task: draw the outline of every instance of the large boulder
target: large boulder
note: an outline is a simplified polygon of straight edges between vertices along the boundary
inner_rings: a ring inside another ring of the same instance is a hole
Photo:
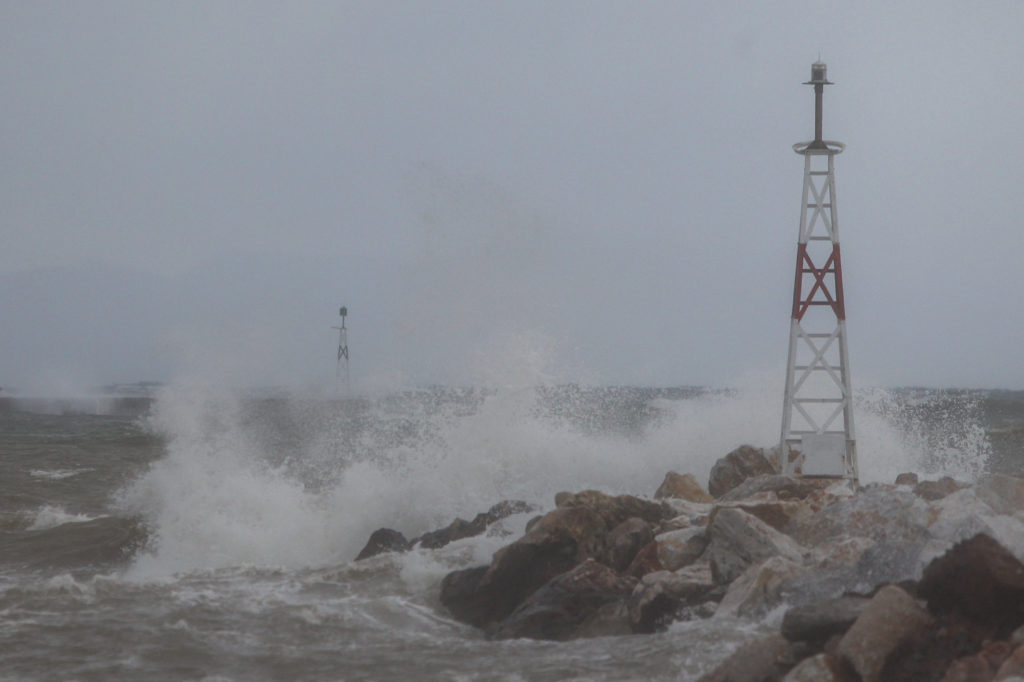
[[[809,642],[821,645],[831,638],[845,633],[862,613],[870,601],[868,597],[851,595],[793,607],[786,612],[781,625],[781,633],[787,640]]]
[[[699,503],[711,503],[715,499],[703,489],[692,474],[680,474],[671,470],[666,475],[664,480],[655,493],[655,499],[668,498],[677,498]]]
[[[917,473],[911,472],[907,472],[897,475],[895,481],[895,485],[916,486],[919,482],[919,477]]]
[[[559,493],[556,497],[556,504],[559,509],[586,508],[591,510],[603,520],[607,528],[610,529],[633,517],[641,518],[649,523],[654,524],[675,515],[671,508],[659,502],[654,502],[630,495],[612,496],[596,490],[588,490],[577,493]]]
[[[708,486],[708,491],[712,496],[719,498],[751,477],[776,473],[775,469],[765,455],[763,450],[749,445],[742,445],[731,452],[716,462],[711,471]]]
[[[753,515],[778,530],[785,532],[795,521],[812,516],[815,511],[810,505],[796,500],[767,500],[753,500],[721,501],[718,508],[728,507],[741,509]]]
[[[555,577],[573,568],[588,558],[598,557],[602,554],[607,530],[604,519],[589,507],[572,507],[553,510],[541,518],[525,536],[496,552],[489,567],[468,587],[464,579],[448,577],[442,585],[442,603],[459,619],[479,627],[485,627],[506,618],[527,596]]]
[[[1011,515],[1020,511],[1024,511],[1024,478],[1002,474],[990,474],[981,479],[976,486],[977,494],[994,510],[998,513]]]
[[[927,601],[929,610],[938,615],[951,615],[965,619],[980,627],[990,638],[1005,638],[1024,622],[1024,565],[1009,551],[989,536],[981,534],[957,544],[946,554],[934,560],[925,570],[917,589],[918,595]]]
[[[412,547],[412,543],[399,531],[388,528],[380,528],[372,533],[367,543],[354,560],[360,561],[382,553],[391,552],[406,552]]]
[[[904,590],[898,586],[890,585],[883,588],[874,596],[854,623],[844,634],[837,647],[837,656],[858,673],[862,682],[887,682],[888,678],[883,677],[883,671],[892,654],[899,651],[902,645],[929,628],[933,622],[931,616]]]
[[[754,640],[743,645],[712,671],[699,678],[698,682],[775,682],[780,680],[794,665],[792,645],[779,635],[773,634]]]
[[[773,556],[757,564],[751,566],[732,582],[715,613],[715,618],[729,616],[749,618],[762,616],[782,600],[784,588],[800,575],[803,569],[799,563],[782,556]]]
[[[909,491],[876,487],[865,490],[857,495],[836,501],[810,516],[796,519],[789,531],[794,538],[806,546],[817,546],[829,540],[850,536],[865,537],[877,542],[886,541],[904,542],[914,540],[923,541],[928,538],[927,526],[929,519],[927,504]]]
[[[715,513],[709,527],[710,544],[707,555],[715,582],[719,584],[731,582],[753,564],[773,556],[782,556],[796,563],[802,563],[803,548],[790,537],[778,531],[754,516],[740,509],[730,508],[720,508]]]
[[[644,576],[634,590],[629,601],[629,610],[633,631],[639,633],[651,633],[659,630],[676,618],[683,607],[698,603],[715,588],[709,568],[706,564],[695,564],[679,571],[658,571]]]
[[[426,533],[417,539],[420,546],[429,549],[437,549],[457,540],[482,534],[486,529],[486,524],[469,521],[456,517],[447,527]]]
[[[480,627],[494,620],[494,606],[486,595],[478,595],[477,590],[481,580],[488,569],[488,565],[454,571],[446,575],[441,583],[440,598],[442,603],[457,620]]]
[[[731,501],[748,499],[763,493],[772,493],[775,499],[786,500],[794,499],[802,500],[827,486],[832,481],[811,479],[801,479],[774,473],[755,476],[747,479],[719,497],[721,501]]]
[[[605,543],[606,547],[603,559],[604,563],[618,572],[625,571],[630,565],[639,551],[654,540],[654,533],[650,525],[642,519],[634,517],[621,523],[609,532]]]
[[[941,543],[943,551],[956,542],[970,538],[978,534],[988,535],[1010,550],[1020,559],[1024,559],[1024,524],[1014,517],[997,512],[988,502],[999,504],[999,499],[983,493],[979,488],[972,487],[955,492],[929,505],[929,510],[932,520],[928,527],[929,534]]]
[[[457,540],[482,534],[493,524],[512,515],[536,510],[535,506],[523,501],[515,500],[505,500],[494,505],[486,512],[478,513],[471,522],[458,517],[444,528],[428,532],[417,538],[409,540],[399,531],[388,528],[381,528],[373,533],[365,546],[357,556],[356,560],[362,560],[386,552],[405,552],[417,545],[430,549],[439,548]]]
[[[631,594],[636,583],[635,579],[620,576],[613,570],[593,560],[588,560],[575,568],[554,578],[534,592],[505,619],[490,631],[495,639],[525,638],[555,640],[564,640],[572,638],[581,624],[603,607],[621,602]]]
[[[701,527],[691,527],[659,534],[656,537],[657,555],[660,566],[667,570],[672,571],[682,568],[693,563],[702,556],[708,544],[706,528]]]
[[[446,527],[435,531],[429,532],[410,542],[429,549],[439,548],[457,540],[482,534],[486,531],[489,526],[503,519],[516,514],[531,512],[537,510],[536,506],[520,500],[505,500],[492,506],[488,511],[477,514],[471,522],[458,518]]]
[[[927,480],[919,482],[914,488],[914,493],[926,500],[930,501],[934,501],[942,498],[968,486],[969,484],[957,481],[950,477],[946,476],[934,481]]]

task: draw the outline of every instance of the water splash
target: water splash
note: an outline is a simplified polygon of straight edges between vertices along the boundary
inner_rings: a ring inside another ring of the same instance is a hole
[[[387,525],[411,537],[447,525],[454,517],[471,518],[501,499],[522,499],[550,509],[557,491],[591,489],[651,497],[667,471],[690,472],[704,483],[715,461],[739,445],[773,446],[778,439],[782,398],[781,382],[766,374],[749,376],[732,390],[583,387],[575,385],[418,389],[371,398],[329,401],[296,395],[254,398],[199,384],[172,385],[159,394],[150,424],[167,441],[167,455],[122,493],[122,507],[147,519],[154,539],[150,552],[135,565],[143,573],[238,565],[320,565],[354,558],[373,530]],[[990,448],[977,419],[977,403],[972,397],[869,390],[857,393],[857,432],[862,482],[890,482],[902,471],[972,479],[984,470]]]

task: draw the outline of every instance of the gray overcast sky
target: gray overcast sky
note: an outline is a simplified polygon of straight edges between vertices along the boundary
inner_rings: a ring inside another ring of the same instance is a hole
[[[810,64],[821,55],[834,82],[825,95],[825,136],[848,144],[836,167],[854,386],[910,384],[1024,388],[1024,253],[1022,167],[1024,156],[1024,3],[1014,0],[977,2],[420,2],[131,2],[3,2],[0,6],[0,385],[55,386],[207,374],[235,383],[307,383],[333,379],[337,307],[348,305],[353,374],[367,387],[413,382],[576,380],[600,383],[725,385],[748,372],[783,372],[803,165],[790,146],[814,134]]]

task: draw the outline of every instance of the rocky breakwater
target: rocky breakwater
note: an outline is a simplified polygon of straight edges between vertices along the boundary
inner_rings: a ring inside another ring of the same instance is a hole
[[[701,682],[784,682],[957,681],[1024,679],[1024,479],[994,474],[970,485],[947,478],[927,482],[904,474],[893,484],[875,484],[855,489],[845,481],[790,478],[776,474],[766,452],[745,445],[716,463],[706,490],[691,475],[670,472],[652,498],[587,491],[557,494],[554,509],[530,521],[523,536],[497,551],[489,564],[452,572],[441,581],[441,601],[455,618],[480,628],[495,638],[567,639],[657,632],[680,620],[733,618],[756,621],[779,631],[747,643],[703,678]],[[517,503],[504,503],[473,522],[474,531],[504,511],[524,509]],[[456,522],[449,528],[457,531],[469,522]]]

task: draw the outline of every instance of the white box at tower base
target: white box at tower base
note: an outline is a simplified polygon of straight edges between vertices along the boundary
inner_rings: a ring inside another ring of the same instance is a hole
[[[846,461],[847,457],[847,441],[844,434],[836,433],[806,434],[802,436],[801,443],[802,465],[801,472],[803,476],[818,477],[845,477],[847,473]]]

